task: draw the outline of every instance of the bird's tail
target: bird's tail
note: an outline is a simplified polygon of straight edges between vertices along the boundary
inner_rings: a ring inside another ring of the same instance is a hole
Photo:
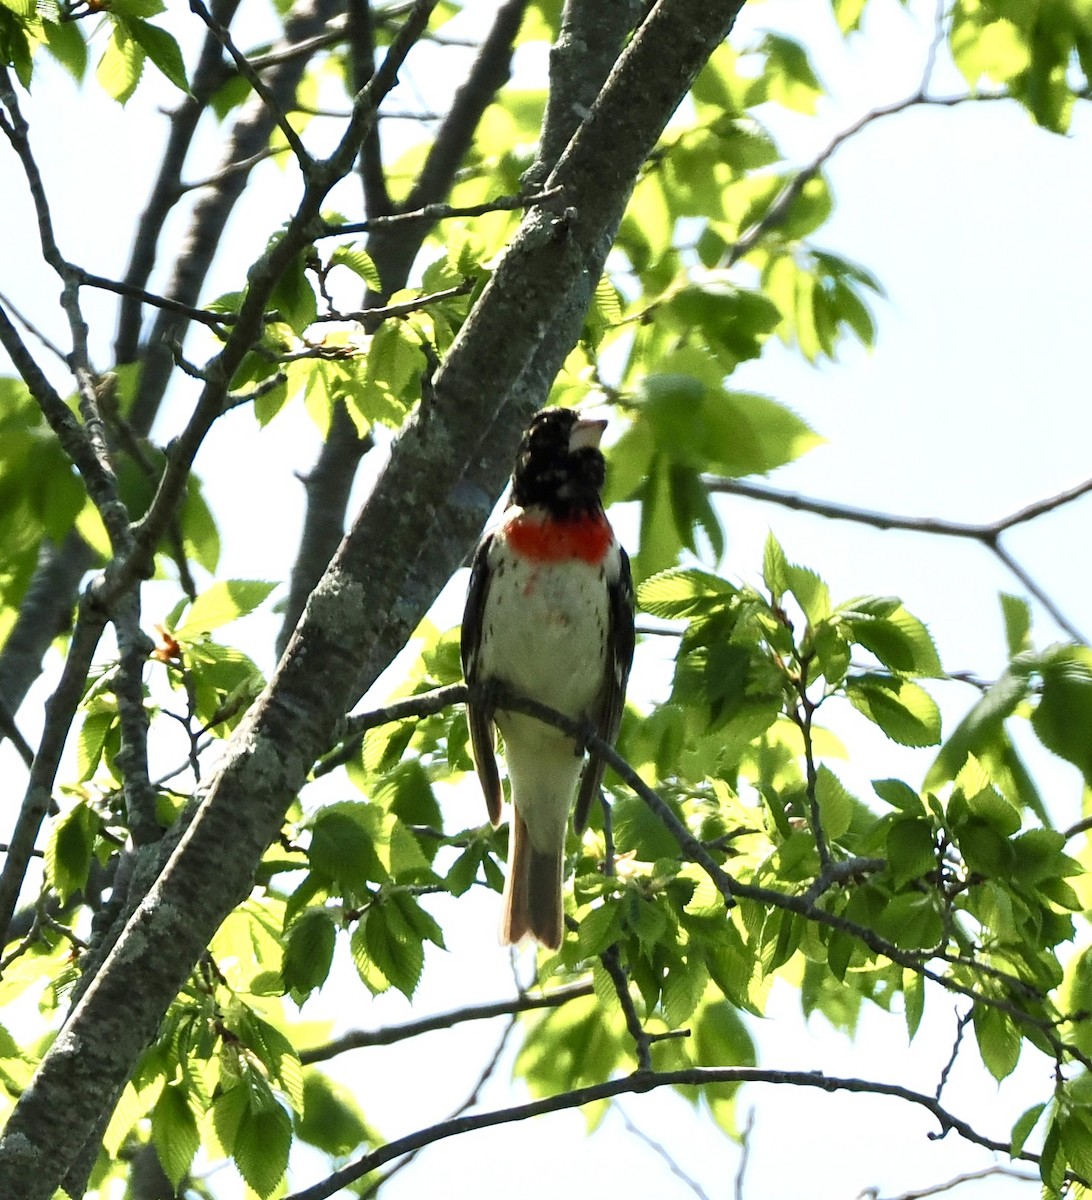
[[[532,844],[527,825],[514,806],[511,821],[508,872],[504,896],[504,909],[500,937],[504,944],[516,944],[529,936],[547,948],[559,949],[563,936],[563,902],[562,898],[563,842],[556,850],[539,851]]]

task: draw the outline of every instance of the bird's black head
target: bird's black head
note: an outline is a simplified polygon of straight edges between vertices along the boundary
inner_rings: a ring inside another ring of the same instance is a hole
[[[545,508],[553,517],[565,517],[596,511],[601,505],[600,494],[605,478],[605,463],[598,444],[607,424],[604,420],[582,420],[574,410],[553,407],[536,413],[526,431],[520,445],[512,478],[512,502],[525,508],[536,505]]]

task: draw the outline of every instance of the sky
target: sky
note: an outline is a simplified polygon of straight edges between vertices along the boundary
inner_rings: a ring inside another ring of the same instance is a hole
[[[1092,170],[1090,118],[1079,108],[1068,138],[1044,133],[1014,104],[919,109],[875,123],[839,150],[828,166],[836,212],[817,240],[873,270],[888,294],[874,305],[879,333],[874,352],[847,345],[838,363],[816,369],[777,347],[737,372],[733,383],[788,402],[828,439],[825,445],[771,477],[777,487],[883,511],[970,521],[990,520],[1087,478],[1092,412],[1084,395],[1091,245],[1086,229]],[[947,668],[994,679],[1005,663],[997,592],[1024,590],[986,550],[971,543],[863,528],[729,497],[720,504],[729,535],[724,569],[734,578],[757,581],[766,531],[773,529],[791,557],[825,575],[837,600],[864,592],[897,594],[930,626]],[[930,1121],[896,1102],[755,1087],[744,1090],[742,1108],[756,1108],[746,1173],[746,1200],[848,1200],[872,1186],[888,1197],[991,1162],[955,1139],[927,1141]],[[163,121],[136,99],[125,112],[99,98],[92,82],[79,93],[54,70],[26,105],[64,248],[88,270],[117,276],[123,272],[128,233],[144,199],[156,156],[131,153],[134,146],[156,144]],[[603,1135],[583,1141],[583,1117],[572,1112],[446,1142],[425,1152],[383,1195],[402,1200],[437,1191],[488,1199],[553,1200],[559,1191],[688,1197],[696,1193],[610,1115]],[[843,44],[825,5],[770,0],[744,8],[735,39],[767,27],[806,40],[831,95],[814,118],[764,113],[790,157],[803,165],[862,113],[915,92],[933,33],[933,3],[872,0],[863,35]],[[305,471],[317,441],[306,421],[287,415],[264,432],[262,464],[238,459],[250,414],[238,411],[217,425],[198,463],[214,508],[237,511],[224,530],[224,576],[282,575],[302,514],[302,490],[262,483],[265,464]],[[945,996],[930,999],[922,1032],[908,1048],[900,1019],[869,1012],[853,1045],[819,1019],[802,1026],[794,993],[775,988],[769,1018],[754,1025],[763,1065],[888,1079],[931,1092],[951,1049],[956,1016]],[[354,1051],[339,1068],[375,1121],[394,1136],[444,1114],[464,1099],[500,1031],[494,1022],[428,1036],[409,1055],[393,1050]],[[511,993],[512,965],[494,941],[500,898],[469,893],[419,993],[415,1013]],[[1079,628],[1089,632],[1087,530],[1092,501],[1086,498],[1006,537],[1006,544]],[[674,1096],[623,1099],[620,1108],[652,1138],[665,1144],[710,1197],[732,1196],[740,1153]],[[1049,1090],[1049,1071],[1031,1056],[1000,1090],[990,1084],[969,1045],[944,1093],[950,1107],[992,1135],[1005,1137],[1014,1117]],[[19,175],[0,158],[0,210],[10,231],[0,288],[58,339],[54,284],[39,266]],[[868,779],[894,774],[920,779],[930,756],[894,749],[852,713],[836,718],[855,758],[835,768],[859,794],[868,795]],[[261,211],[232,222],[230,264],[244,266],[294,194],[291,169],[261,166]],[[330,1010],[340,1024],[374,1026],[410,1015],[398,997],[373,1000],[347,975]],[[1074,772],[1036,754],[1060,822],[1080,816],[1080,790]],[[523,1098],[509,1079],[510,1051],[482,1096],[486,1108]],[[1036,1186],[995,1179],[954,1193],[971,1197],[1037,1196]],[[965,684],[936,685],[948,729],[974,698]],[[451,797],[452,822],[481,820],[474,793]],[[105,355],[113,325],[109,298],[96,297],[88,307],[103,315],[97,353]],[[456,579],[443,597],[441,624],[457,621],[464,581]],[[960,93],[965,85],[941,55],[935,92]],[[1061,639],[1060,630],[1033,604],[1038,644]],[[249,635],[260,659],[273,622],[259,617]],[[407,80],[406,104],[428,96],[428,78]],[[527,54],[518,65],[527,79],[544,68],[544,55]],[[176,406],[159,433],[166,438],[185,414]],[[2,776],[22,781],[21,769],[3,757]],[[236,285],[224,269],[209,294]],[[158,593],[152,588],[145,611],[152,622]],[[476,16],[495,7],[477,0]]]

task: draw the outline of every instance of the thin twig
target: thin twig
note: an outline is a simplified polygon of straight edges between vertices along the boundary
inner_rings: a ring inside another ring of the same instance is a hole
[[[558,202],[563,194],[563,189],[556,187],[525,195],[511,195],[498,197],[490,201],[468,206],[455,206],[439,202],[427,204],[415,210],[374,217],[364,221],[339,224],[328,224],[319,232],[318,237],[336,236],[374,231],[407,223],[465,217],[475,217],[501,211],[511,211]]]
[[[890,529],[973,540],[985,546],[1027,587],[1055,621],[1073,640],[1087,644],[1087,639],[1060,611],[1057,606],[1000,544],[1001,535],[1011,529],[1092,493],[1092,478],[991,522],[971,523],[928,517],[909,517],[811,497],[747,481],[718,476],[704,476],[704,482],[711,492],[736,495],[834,519],[849,521],[884,530]]]
[[[665,1164],[670,1172],[684,1184],[701,1200],[710,1200],[709,1196],[695,1180],[685,1172],[667,1149],[634,1123],[620,1105],[614,1105],[628,1132],[655,1153]]]
[[[67,736],[82,696],[91,662],[106,623],[105,614],[93,606],[85,595],[80,605],[66,660],[56,688],[46,704],[45,724],[24,797],[11,839],[0,880],[0,935],[9,928],[40,826],[50,808],[53,784]]]
[[[470,1021],[485,1020],[526,1011],[560,1007],[572,1000],[592,994],[591,982],[580,982],[537,994],[525,993],[510,999],[460,1008],[400,1025],[386,1026],[373,1031],[361,1030],[351,1031],[331,1041],[302,1051],[299,1058],[304,1065],[325,1061],[353,1049],[390,1045],[435,1031],[453,1028]]]
[[[305,172],[312,167],[314,161],[285,115],[255,69],[243,53],[236,47],[228,29],[219,23],[212,15],[201,0],[190,0],[190,9],[203,21],[234,61],[240,73],[259,96],[281,131],[301,167]]]
[[[901,1193],[897,1196],[879,1197],[878,1189],[872,1188],[860,1194],[859,1200],[863,1200],[866,1196],[871,1200],[920,1200],[952,1190],[966,1183],[974,1182],[993,1177],[1004,1177],[1026,1182],[1038,1182],[1040,1177],[999,1164],[978,1170],[960,1174],[940,1184]]]
[[[346,321],[357,321],[370,328],[388,319],[408,316],[430,305],[453,298],[469,294],[477,284],[473,278],[468,277],[458,285],[432,293],[426,293],[414,299],[395,304],[344,313],[336,311],[315,316],[315,323]]]
[[[514,1014],[506,1024],[490,1057],[484,1066],[466,1099],[455,1108],[448,1119],[453,1120],[468,1111],[478,1103],[482,1089],[496,1071],[512,1033],[516,1026],[516,1018]],[[423,1146],[409,1152],[397,1165],[376,1180],[360,1194],[362,1199],[375,1196],[391,1177],[409,1165],[425,1147]]]

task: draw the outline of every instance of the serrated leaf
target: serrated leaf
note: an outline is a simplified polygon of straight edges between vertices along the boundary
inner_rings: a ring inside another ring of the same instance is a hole
[[[1027,697],[1029,683],[1027,672],[1009,670],[977,701],[945,742],[926,775],[923,785],[925,790],[934,789],[954,778],[963,766],[969,754],[982,756],[989,746],[998,742],[1004,721],[1015,712],[1020,703]]]
[[[855,708],[879,726],[889,739],[900,745],[922,747],[939,744],[941,731],[940,713],[935,701],[918,685],[906,679],[872,674],[860,676],[846,681],[846,695]]]
[[[817,772],[816,783],[816,798],[818,803],[823,830],[828,839],[836,840],[842,837],[849,829],[855,810],[855,800],[834,773],[824,765],[820,765]]]
[[[388,902],[371,908],[365,916],[364,944],[369,959],[395,988],[411,999],[419,981],[424,963],[424,950],[422,940],[406,920],[397,904]]]
[[[705,991],[709,979],[708,970],[700,958],[692,957],[685,962],[680,959],[672,961],[669,965],[662,985],[662,1004],[665,1021],[670,1029],[680,1029],[694,1013]]]
[[[771,531],[767,535],[764,545],[762,574],[764,582],[774,604],[779,605],[789,585],[788,572],[788,563],[781,545]]]
[[[288,1114],[278,1105],[257,1110],[249,1109],[242,1114],[235,1136],[232,1156],[241,1174],[248,1184],[263,1200],[274,1192],[284,1175],[287,1168],[292,1136],[292,1125]]]
[[[296,921],[288,932],[282,969],[285,987],[291,991],[307,994],[325,983],[331,967],[336,940],[336,930],[331,915],[323,909],[307,909]]]
[[[810,626],[814,627],[829,616],[831,609],[829,588],[819,575],[811,569],[794,564],[787,564],[786,569],[787,590],[793,595],[800,606]]]
[[[1019,1033],[1007,1015],[993,1008],[981,1006],[975,1009],[973,1021],[981,1057],[991,1074],[999,1082],[1012,1073],[1019,1059],[1022,1041]]]
[[[1010,1160],[1017,1160],[1028,1138],[1047,1107],[1045,1103],[1039,1103],[1032,1106],[1023,1113],[1013,1125],[1010,1137]]]
[[[343,802],[320,810],[313,822],[308,853],[312,870],[318,876],[352,894],[359,894],[368,881],[383,882],[389,877],[379,853],[380,843],[385,836],[384,815],[381,809],[363,803]]]
[[[370,255],[363,249],[352,246],[338,246],[333,252],[330,259],[331,267],[338,265],[344,266],[361,278],[373,292],[383,293],[383,285],[379,272]]]
[[[452,865],[444,879],[445,888],[454,896],[461,896],[473,886],[485,849],[484,844],[475,841],[462,852]]]
[[[911,814],[921,814],[924,810],[920,795],[902,780],[894,779],[872,780],[873,789],[879,797],[894,807]]]
[[[64,900],[83,888],[87,881],[96,838],[102,826],[102,818],[87,805],[80,802],[55,822],[45,852],[46,867],[54,888]]]
[[[889,869],[897,889],[937,868],[937,861],[933,827],[927,820],[918,818],[896,820],[889,828],[886,840],[886,853]]]
[[[118,718],[117,712],[109,710],[88,713],[80,728],[77,743],[77,782],[85,782],[93,776],[99,764],[107,737]]]
[[[151,1138],[164,1172],[176,1191],[187,1174],[201,1143],[196,1120],[187,1098],[185,1088],[177,1083],[168,1083],[161,1093],[152,1113],[151,1124]]]
[[[132,97],[141,80],[146,54],[143,48],[131,35],[123,21],[113,20],[113,31],[96,69],[96,78],[107,94],[123,105]]]
[[[130,34],[165,77],[183,92],[189,92],[189,85],[182,53],[174,37],[165,30],[146,21],[137,19],[129,22],[127,27]]]
[[[1052,752],[1075,765],[1083,774],[1086,784],[1092,787],[1092,648],[1074,645],[1060,647],[1043,655],[1039,664],[1042,681],[1042,696],[1032,716],[1032,725],[1040,740]]]
[[[1030,637],[1031,618],[1029,605],[1024,598],[1001,592],[1000,598],[1007,645],[1010,658],[1014,658],[1018,655],[1031,649]]]
[[[904,968],[903,977],[904,1013],[909,1041],[913,1040],[918,1030],[923,1015],[925,999],[924,977],[921,973],[910,968]]]
[[[723,607],[739,594],[737,589],[726,581],[710,573],[694,569],[673,569],[656,574],[641,582],[637,589],[637,597],[640,608],[651,615],[666,619],[681,619],[709,612],[713,609]]]
[[[43,32],[47,50],[69,73],[77,83],[82,83],[85,75],[88,61],[88,48],[78,21],[65,21],[55,22],[46,19],[43,23]],[[35,6],[34,0],[28,0],[32,13]]]
[[[173,632],[179,640],[191,640],[251,613],[265,601],[277,585],[271,582],[235,579],[218,582],[199,594],[188,609],[185,619]]]
[[[304,1076],[304,1106],[302,1116],[297,1119],[296,1132],[298,1138],[334,1157],[342,1158],[354,1152],[373,1135],[361,1114],[350,1089],[329,1079],[315,1070],[308,1070]]]

